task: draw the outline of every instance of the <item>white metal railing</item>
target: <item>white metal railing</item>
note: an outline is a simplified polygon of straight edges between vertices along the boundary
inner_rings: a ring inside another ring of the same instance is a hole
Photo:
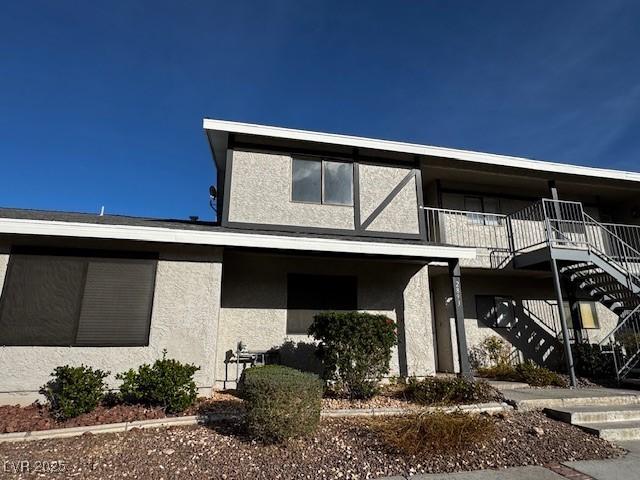
[[[508,234],[506,215],[459,210],[424,207],[428,241],[443,244],[505,251],[509,249]]]

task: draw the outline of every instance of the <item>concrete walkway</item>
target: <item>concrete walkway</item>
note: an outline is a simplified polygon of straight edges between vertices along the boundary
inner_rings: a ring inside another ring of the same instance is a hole
[[[587,461],[567,462],[565,465],[581,473],[598,480],[628,480],[640,478],[640,441],[634,441],[630,442],[615,442],[620,446],[629,452],[624,458],[616,459],[593,461]]]
[[[627,450],[628,454],[621,458],[604,460],[567,462],[563,464],[549,468],[538,466],[517,467],[498,470],[485,470],[445,474],[422,474],[409,477],[398,476],[385,478],[384,480],[564,480],[568,478],[572,480],[628,480],[640,478],[640,440],[631,442],[616,442],[616,444]]]
[[[603,405],[614,405],[640,403],[640,391],[635,390],[604,388],[582,388],[578,389],[560,388],[502,388],[501,391],[508,403],[514,405],[517,410],[526,410],[596,404]]]

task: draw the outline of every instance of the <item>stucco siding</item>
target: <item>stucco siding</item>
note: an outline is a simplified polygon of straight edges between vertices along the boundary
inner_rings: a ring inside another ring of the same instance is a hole
[[[418,208],[416,186],[416,180],[414,176],[402,189],[365,230],[375,232],[389,232],[419,234]],[[374,165],[363,164],[359,165],[360,188],[360,216],[363,223],[402,180],[410,173],[412,169]]]
[[[6,246],[0,243],[0,294],[2,291],[5,277],[8,264],[9,256],[9,248]]]
[[[224,280],[218,342],[217,369],[219,386],[225,381],[225,356],[235,350],[238,342],[242,341],[249,350],[263,351],[280,347],[287,341],[293,342],[299,355],[296,366],[303,368],[313,362],[313,347],[308,347],[314,340],[305,335],[287,335],[287,273],[306,273],[336,275],[356,275],[358,280],[358,308],[362,311],[384,314],[399,322],[398,328],[406,330],[392,356],[391,375],[402,373],[421,376],[434,372],[433,350],[427,266],[423,266],[361,259],[357,260],[311,257],[297,257],[227,252],[224,259]],[[228,387],[235,381],[235,364],[228,364]]]
[[[550,278],[533,278],[519,275],[515,276],[497,275],[480,275],[476,276],[463,274],[462,280],[467,346],[470,351],[481,344],[484,339],[491,336],[499,336],[511,345],[514,356],[523,359],[531,359],[540,364],[562,368],[562,338],[559,328],[559,318],[555,302],[555,295]],[[458,363],[457,342],[449,281],[444,274],[430,279],[434,290],[438,361],[439,371],[459,371]],[[476,295],[505,296],[512,297],[515,302],[515,321],[510,328],[490,328],[477,316]],[[597,343],[617,325],[617,316],[601,304],[596,304],[600,325],[599,329],[583,330],[587,341]]]
[[[233,157],[228,218],[230,222],[327,228],[352,230],[354,226],[354,211],[352,206],[325,205],[295,202],[291,202],[292,156],[244,151],[233,151]]]
[[[4,368],[0,383],[0,402],[15,402],[28,403],[38,397],[37,391],[49,378],[50,374],[56,366],[84,364],[112,372],[109,380],[110,386],[116,387],[115,374],[145,363],[151,363],[162,356],[162,350],[167,348],[169,357],[201,366],[201,370],[196,373],[196,382],[202,393],[207,394],[214,384],[215,372],[216,335],[219,314],[221,283],[221,249],[215,249],[199,255],[161,255],[157,269],[150,333],[149,346],[143,347],[0,347],[0,363]]]

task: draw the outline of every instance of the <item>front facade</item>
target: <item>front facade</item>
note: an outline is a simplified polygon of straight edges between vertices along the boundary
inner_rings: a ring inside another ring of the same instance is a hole
[[[357,310],[385,314],[398,323],[398,345],[392,358],[392,375],[423,376],[444,372],[467,372],[482,339],[496,334],[510,344],[514,361],[529,359],[555,368],[569,362],[563,345],[577,341],[615,345],[636,326],[640,267],[640,199],[640,174],[579,167],[402,143],[211,120],[204,120],[204,128],[218,172],[215,201],[219,222],[169,221],[0,209],[0,362],[8,373],[0,381],[0,401],[31,401],[56,365],[84,363],[116,373],[157,359],[166,348],[169,356],[200,365],[196,380],[203,393],[222,387],[233,387],[244,362],[276,361],[302,369],[318,370],[313,343],[306,333],[315,313],[327,310]],[[636,350],[615,350],[622,377],[634,366]]]

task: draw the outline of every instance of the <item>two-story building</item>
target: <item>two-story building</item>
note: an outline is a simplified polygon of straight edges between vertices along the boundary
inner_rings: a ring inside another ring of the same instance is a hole
[[[614,355],[619,376],[625,378],[636,364],[640,343],[640,174],[390,141],[205,119],[203,124],[218,174],[215,200],[219,221],[168,220],[0,208],[0,362],[5,373],[0,380],[0,400],[31,402],[55,365],[83,363],[115,373],[157,359],[165,347],[172,357],[200,365],[196,380],[203,394],[216,387],[233,386],[243,363],[270,359],[304,369],[318,369],[312,341],[306,333],[316,311],[356,310],[387,314],[398,323],[398,345],[392,361],[392,375],[424,376],[442,372],[469,372],[469,354],[489,335],[499,335],[512,346],[513,360],[531,359],[540,364],[563,368],[572,364],[564,345],[577,341],[599,343]]]

